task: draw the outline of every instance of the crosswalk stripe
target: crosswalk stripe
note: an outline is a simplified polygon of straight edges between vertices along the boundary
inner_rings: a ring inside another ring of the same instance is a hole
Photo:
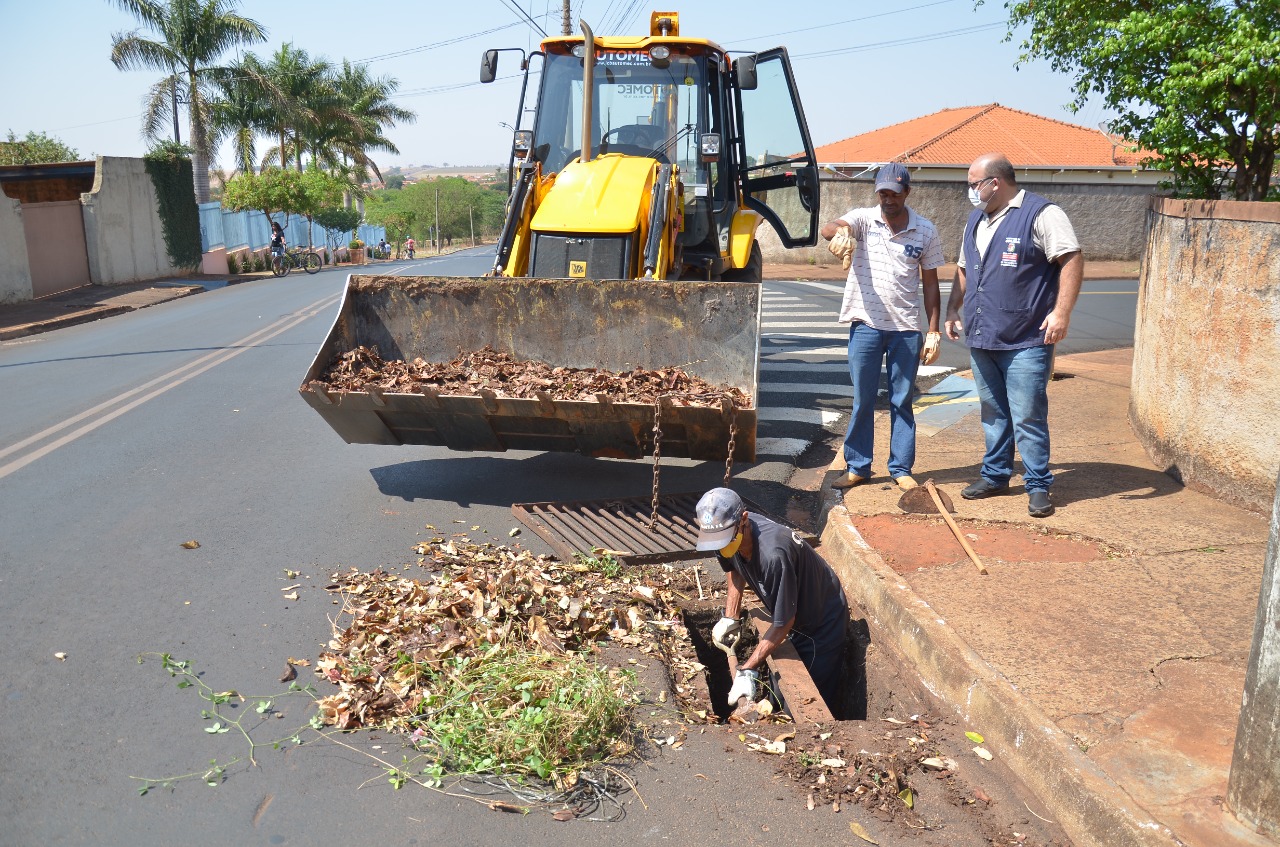
[[[758,389],[761,394],[792,393],[848,397],[853,397],[853,385],[785,382],[765,382],[760,384]]]
[[[777,408],[769,407],[761,407],[757,412],[757,419],[764,421],[783,421],[815,424],[826,427],[838,421],[842,413],[827,410],[807,408],[781,407]]]
[[[847,372],[848,368],[846,363],[806,362],[774,362],[763,360],[760,366],[761,371],[792,372]]]

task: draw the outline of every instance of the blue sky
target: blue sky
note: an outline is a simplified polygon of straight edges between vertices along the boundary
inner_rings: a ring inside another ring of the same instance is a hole
[[[1069,80],[1041,62],[1015,69],[1021,35],[1006,43],[1003,3],[991,1],[975,9],[972,0],[911,0],[890,4],[859,0],[841,3],[690,0],[656,6],[631,0],[573,0],[573,21],[583,16],[598,35],[644,33],[654,7],[680,11],[682,34],[713,39],[729,50],[750,51],[785,45],[790,52],[816,146],[942,109],[993,102],[1090,127],[1109,117],[1095,102],[1073,115],[1064,107],[1071,99]],[[540,36],[516,12],[517,5],[552,34],[560,30],[560,0],[472,0],[465,2],[242,0],[238,11],[267,28],[268,42],[249,48],[264,57],[286,42],[333,60],[367,61],[373,73],[399,80],[398,103],[418,113],[418,120],[387,133],[401,153],[374,155],[379,164],[485,165],[506,161],[510,133],[501,124],[514,122],[519,92],[518,79],[478,85],[479,55],[488,47],[536,48]],[[0,71],[0,133],[41,131],[56,135],[86,158],[94,154],[138,156],[148,147],[140,135],[142,100],[157,75],[146,71],[120,72],[110,62],[111,34],[136,28],[135,20],[108,0],[0,0],[0,18],[9,34]],[[500,77],[515,73],[514,54],[503,54]]]

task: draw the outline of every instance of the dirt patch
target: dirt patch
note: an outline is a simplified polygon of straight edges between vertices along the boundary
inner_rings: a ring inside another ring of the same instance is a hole
[[[964,551],[941,517],[882,515],[852,516],[852,522],[865,540],[897,572],[906,574],[919,569],[937,567],[967,561]],[[981,559],[1014,563],[1039,562],[1088,562],[1106,558],[1111,549],[1101,542],[1078,535],[1062,533],[1051,529],[1009,523],[957,519],[957,524]]]

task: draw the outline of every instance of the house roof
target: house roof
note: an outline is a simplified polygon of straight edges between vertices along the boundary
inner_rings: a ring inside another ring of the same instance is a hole
[[[1004,152],[1017,167],[1038,166],[1083,168],[1135,167],[1144,154],[1128,142],[1100,131],[993,104],[946,109],[818,147],[816,152],[819,163],[880,163],[893,161],[914,164],[966,166],[983,154],[996,151]]]

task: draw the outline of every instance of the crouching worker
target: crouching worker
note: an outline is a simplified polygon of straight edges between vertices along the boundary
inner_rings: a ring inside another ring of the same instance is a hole
[[[829,564],[793,531],[766,518],[746,512],[738,494],[727,488],[713,488],[703,496],[695,508],[699,527],[696,546],[699,551],[716,551],[728,582],[724,615],[713,629],[712,636],[718,646],[730,653],[741,631],[740,617],[743,589],[750,586],[771,615],[771,625],[749,657],[740,664],[727,701],[732,707],[743,694],[754,700],[759,696],[759,678],[766,659],[788,636],[829,709],[837,708],[843,666],[848,606],[839,580]]]

